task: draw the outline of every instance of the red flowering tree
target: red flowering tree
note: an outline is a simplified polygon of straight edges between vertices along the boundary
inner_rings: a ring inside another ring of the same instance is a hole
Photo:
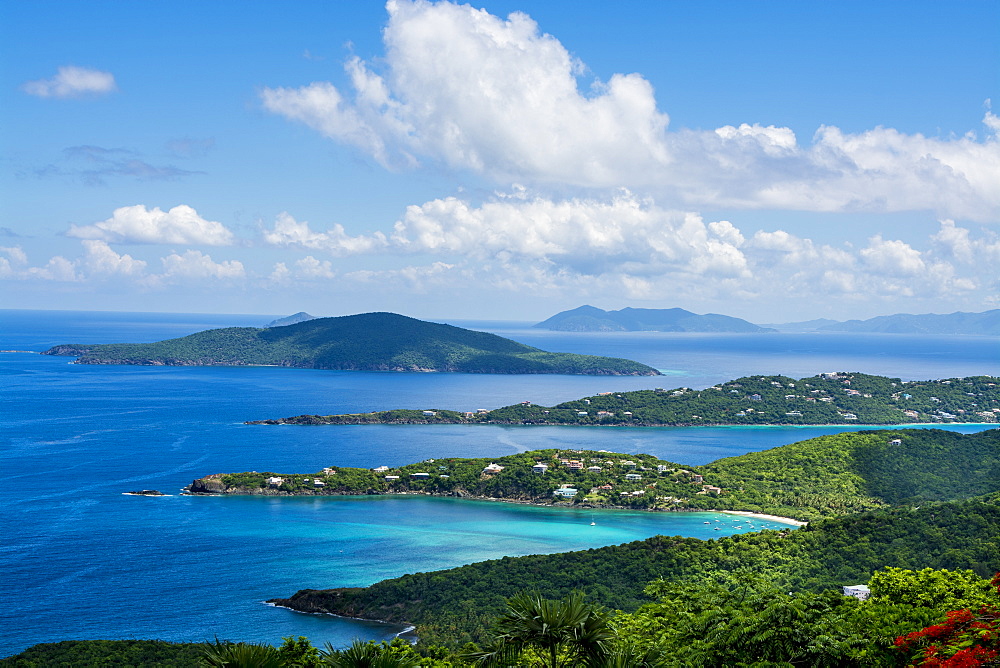
[[[923,666],[947,668],[966,668],[1000,666],[1000,608],[997,604],[983,605],[976,611],[965,609],[948,612],[944,623],[930,626],[897,638],[894,645],[901,651],[912,653],[911,666]],[[996,573],[991,583],[1000,596],[1000,573]]]

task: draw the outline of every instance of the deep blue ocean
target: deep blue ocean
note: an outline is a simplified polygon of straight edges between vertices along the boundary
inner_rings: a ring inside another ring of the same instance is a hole
[[[385,578],[505,556],[563,551],[625,542],[660,534],[714,538],[737,531],[738,522],[721,515],[562,510],[439,498],[224,498],[179,496],[180,487],[205,474],[234,471],[312,472],[329,465],[375,467],[449,456],[497,456],[545,446],[641,452],[692,465],[844,430],[837,427],[713,428],[621,428],[442,426],[277,427],[243,425],[244,420],[309,413],[355,412],[399,407],[474,410],[529,400],[544,405],[605,391],[684,386],[699,388],[743,375],[780,373],[797,377],[828,371],[857,371],[916,379],[1000,374],[1000,338],[825,334],[704,335],[649,333],[576,334],[530,330],[526,324],[451,321],[455,324],[494,332],[548,350],[628,357],[662,369],[664,377],[632,378],[340,372],[270,368],[184,368],[72,365],[71,359],[24,352],[0,352],[0,468],[3,538],[0,542],[0,657],[39,642],[94,638],[157,638],[179,641],[222,639],[279,642],[282,636],[306,635],[315,643],[347,644],[354,638],[391,638],[400,627],[287,611],[262,604],[263,599],[289,595],[299,589],[366,585]],[[40,351],[59,343],[140,342],[176,337],[214,327],[262,325],[276,316],[22,311],[0,310],[0,350]],[[122,495],[128,490],[154,488],[172,495],[155,498]],[[954,429],[968,433],[986,428],[967,424]]]

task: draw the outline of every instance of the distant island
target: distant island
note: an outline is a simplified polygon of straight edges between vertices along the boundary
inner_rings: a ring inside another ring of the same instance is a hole
[[[819,331],[865,332],[870,333],[904,333],[950,335],[959,335],[964,334],[1000,336],[1000,308],[979,313],[956,312],[949,314],[923,314],[919,315],[903,314],[880,316],[865,320],[852,320],[820,326]]]
[[[585,332],[644,331],[679,332],[722,332],[745,333],[772,332],[776,330],[759,326],[738,318],[716,314],[699,315],[680,308],[662,309],[627,308],[616,311],[607,311],[587,305],[561,312],[533,326],[554,331]]]
[[[292,417],[247,421],[251,424],[339,425],[348,424],[495,424],[623,426],[760,425],[818,425],[835,424],[884,425],[939,422],[980,423],[1000,422],[1000,378],[985,376],[923,381],[909,381],[860,373],[834,372],[798,379],[782,376],[756,376],[740,378],[699,391],[687,388],[608,392],[548,407],[526,402],[491,410],[461,411],[441,409],[400,409],[367,413],[332,415],[301,415]]]
[[[348,316],[312,319],[291,325],[266,328],[239,327],[209,330],[180,338],[146,344],[70,344],[54,346],[42,354],[78,357],[77,364],[163,365],[178,366],[235,366],[258,365],[337,370],[506,374],[660,375],[656,369],[634,361],[616,358],[548,352],[492,334],[423,321],[392,313],[367,313]]]

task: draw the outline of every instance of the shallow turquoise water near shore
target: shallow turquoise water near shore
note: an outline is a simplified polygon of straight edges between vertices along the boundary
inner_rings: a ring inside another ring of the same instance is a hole
[[[862,352],[797,334],[765,339],[713,337],[571,335],[517,330],[509,336],[550,349],[631,357],[677,373],[658,378],[348,373],[269,368],[94,367],[68,364],[69,359],[21,353],[0,353],[0,458],[5,539],[0,544],[0,657],[35,643],[72,638],[155,637],[173,640],[224,638],[271,641],[293,634],[342,645],[353,637],[390,637],[396,627],[299,614],[266,606],[261,601],[307,587],[356,586],[418,570],[437,569],[505,555],[563,551],[624,542],[662,533],[714,538],[748,524],[732,517],[701,519],[699,515],[576,511],[450,499],[398,497],[308,499],[148,497],[122,496],[129,489],[154,488],[173,495],[196,476],[233,470],[313,471],[327,465],[378,466],[451,456],[494,456],[543,447],[604,449],[648,453],[690,465],[842,430],[838,427],[621,429],[560,427],[390,426],[327,428],[247,426],[243,420],[311,412],[341,412],[394,407],[489,408],[527,399],[546,404],[602,391],[678,385],[702,387],[739,373],[813,373],[830,370],[856,370],[915,378],[1000,373],[996,338],[877,339]],[[265,316],[180,316],[12,312],[0,312],[0,350],[41,350],[55,343],[158,340],[225,324],[263,324]]]

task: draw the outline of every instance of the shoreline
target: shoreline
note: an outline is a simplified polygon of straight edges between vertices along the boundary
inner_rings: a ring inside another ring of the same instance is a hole
[[[758,518],[764,520],[779,522],[799,527],[806,526],[808,522],[786,517],[760,513],[753,511],[725,510],[709,511],[710,512],[718,512],[726,514]]]
[[[248,420],[241,423],[246,425],[319,427],[330,426],[437,426],[443,425],[484,426],[562,427],[607,428],[730,428],[839,428],[884,429],[933,428],[957,425],[990,428],[1000,428],[1000,422],[975,422],[953,421],[881,424],[853,422],[843,423],[771,423],[757,424],[735,423],[654,423],[642,424],[619,422],[593,423],[595,424],[564,422],[520,422],[449,420],[424,421],[412,420],[317,422],[310,423],[286,421],[290,418]]]
[[[199,497],[222,497],[237,496],[295,498],[301,497],[312,498],[347,498],[363,496],[380,497],[425,497],[471,501],[517,504],[543,508],[570,510],[622,511],[651,513],[720,513],[758,518],[762,520],[772,521],[797,527],[807,526],[808,522],[788,517],[761,513],[753,511],[689,508],[634,508],[626,506],[583,504],[557,504],[549,502],[519,499],[470,495],[457,496],[452,494],[424,492],[391,492],[371,494],[299,494],[287,492],[280,492],[268,494],[238,493],[208,493],[183,491],[181,495]]]

